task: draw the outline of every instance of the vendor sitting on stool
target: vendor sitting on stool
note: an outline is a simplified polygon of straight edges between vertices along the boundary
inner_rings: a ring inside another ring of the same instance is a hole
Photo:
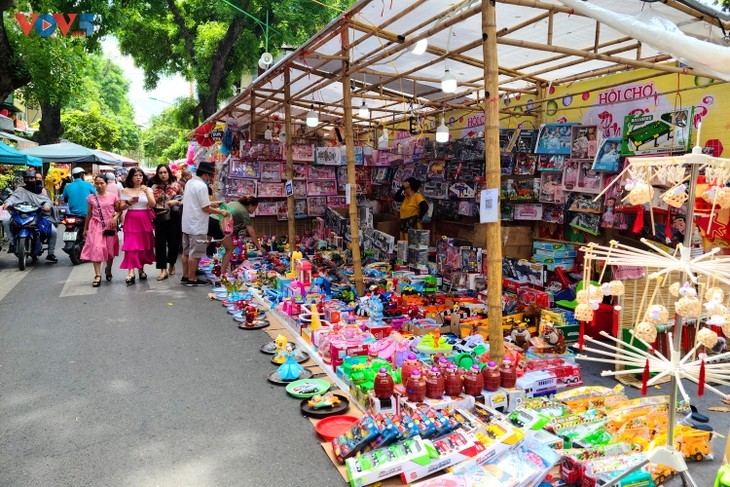
[[[412,177],[404,181],[401,188],[394,194],[394,201],[401,203],[400,210],[400,239],[408,241],[408,231],[411,229],[418,229],[422,228],[421,221],[428,211],[428,204],[425,200],[422,194],[418,192],[421,185],[420,181]]]

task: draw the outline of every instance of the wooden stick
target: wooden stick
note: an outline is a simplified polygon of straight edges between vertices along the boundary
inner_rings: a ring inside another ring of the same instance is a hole
[[[350,244],[354,268],[353,278],[358,296],[362,296],[364,292],[364,284],[360,252],[359,231],[359,223],[356,199],[356,180],[355,171],[354,140],[352,128],[352,109],[350,76],[347,71],[348,61],[342,61],[342,85],[344,105],[344,125],[347,165],[348,183],[350,187],[349,216],[351,229],[351,240]],[[341,41],[342,51],[349,59],[350,55],[349,38],[349,29],[341,29]]]

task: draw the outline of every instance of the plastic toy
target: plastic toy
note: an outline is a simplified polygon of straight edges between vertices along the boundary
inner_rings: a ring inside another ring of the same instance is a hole
[[[426,383],[419,370],[413,370],[410,376],[405,384],[407,397],[409,402],[424,402],[426,395]]]
[[[287,348],[288,342],[285,336],[279,334],[274,341],[276,348],[276,350],[272,361],[278,364],[283,364],[286,360],[285,352]]]
[[[340,463],[345,463],[345,460],[355,455],[368,445],[378,436],[379,430],[372,416],[367,414],[362,416],[358,422],[349,430],[332,441],[332,446],[335,457]]]
[[[291,345],[287,345],[286,352],[284,353],[285,361],[278,369],[279,376],[284,380],[297,380],[301,374],[303,367],[294,360],[295,353]],[[306,391],[296,391],[299,392],[308,392]]]
[[[443,397],[445,390],[445,382],[440,370],[438,367],[432,367],[427,375],[426,382],[426,396],[433,399],[440,399]]]
[[[350,487],[358,487],[368,485],[393,476],[401,474],[406,467],[421,465],[429,461],[429,451],[421,438],[418,437],[377,449],[354,458],[347,459],[346,465]]]
[[[482,394],[484,383],[483,378],[478,365],[475,364],[464,376],[463,382],[464,388],[464,392],[469,395],[478,396]]]
[[[313,396],[308,402],[309,406],[315,409],[320,409],[330,407],[340,403],[340,399],[335,395],[331,393],[328,393],[322,396],[318,395]]]

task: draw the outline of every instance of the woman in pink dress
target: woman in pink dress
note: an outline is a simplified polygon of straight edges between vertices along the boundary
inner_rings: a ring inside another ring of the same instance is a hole
[[[119,208],[119,201],[117,195],[107,191],[107,183],[103,175],[96,175],[93,182],[98,193],[87,196],[88,209],[84,227],[84,233],[85,243],[81,253],[81,258],[92,262],[95,274],[92,286],[99,287],[101,280],[101,263],[106,261],[106,280],[110,282],[112,278],[111,269],[113,260],[119,253],[119,240],[117,232],[117,226],[121,212]],[[108,235],[103,234],[105,230],[112,230],[107,231]]]
[[[125,281],[128,286],[135,283],[134,269],[138,269],[139,280],[147,280],[147,275],[144,270],[144,265],[156,263],[154,249],[155,243],[151,209],[155,207],[156,203],[152,190],[146,186],[147,178],[141,168],[135,167],[130,169],[125,182],[125,187],[122,191],[120,208],[127,211],[125,216],[123,229],[124,239],[122,247],[125,255],[119,268],[129,270]]]

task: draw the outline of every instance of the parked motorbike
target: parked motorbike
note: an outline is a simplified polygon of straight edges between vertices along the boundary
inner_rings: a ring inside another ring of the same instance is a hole
[[[13,238],[15,253],[18,259],[19,270],[25,270],[28,256],[35,262],[44,251],[43,244],[48,242],[51,224],[47,219],[43,218],[42,211],[39,207],[29,204],[17,204],[12,208],[10,225]]]
[[[62,216],[61,222],[64,224],[65,228],[63,235],[63,243],[64,241],[63,251],[68,254],[73,265],[79,265],[82,261],[80,256],[85,242],[83,234],[83,230],[85,222],[85,217],[76,215],[71,215],[67,214]]]

